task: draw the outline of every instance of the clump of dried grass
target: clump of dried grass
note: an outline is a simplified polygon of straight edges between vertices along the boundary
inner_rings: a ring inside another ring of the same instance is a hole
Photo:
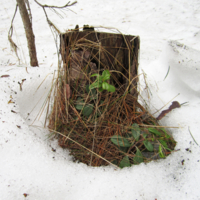
[[[75,160],[79,161],[91,166],[99,166],[112,164],[116,166],[119,166],[124,157],[128,156],[130,164],[135,164],[133,160],[136,154],[138,148],[143,154],[144,163],[160,157],[156,145],[160,142],[153,134],[148,131],[148,127],[152,127],[159,128],[157,121],[143,106],[138,103],[136,91],[138,75],[133,76],[130,59],[127,66],[126,66],[117,59],[119,54],[113,55],[101,45],[101,41],[94,42],[86,37],[79,39],[67,46],[62,56],[65,55],[62,69],[59,69],[57,81],[55,85],[55,91],[53,108],[51,113],[48,127],[56,136],[61,147],[69,149]],[[95,80],[89,76],[95,72],[101,74],[104,69],[109,69],[111,73],[111,78],[110,83],[116,87],[116,91],[112,93],[106,91],[100,92],[96,89],[92,91],[88,91],[87,86]],[[132,145],[130,148],[124,148],[116,145],[110,139],[115,135],[120,136],[128,139]],[[170,153],[169,149],[173,150],[176,143],[172,137],[165,138],[166,134],[165,130],[161,133],[168,147],[163,152],[166,157]],[[141,134],[138,141],[131,136],[132,125],[136,123],[140,126]],[[126,46],[120,47],[113,47],[118,49],[123,48],[130,54],[133,62],[135,58],[134,52],[124,37]],[[153,152],[149,153],[144,145],[144,140],[153,140],[154,148]],[[123,70],[123,72],[113,67],[113,62],[108,63],[105,67],[105,57],[109,62],[109,57],[113,58]],[[92,110],[90,115],[84,114],[84,107],[89,106]],[[80,104],[79,100],[81,97],[83,109],[77,109],[77,105]],[[123,81],[119,80],[119,74],[123,79]]]

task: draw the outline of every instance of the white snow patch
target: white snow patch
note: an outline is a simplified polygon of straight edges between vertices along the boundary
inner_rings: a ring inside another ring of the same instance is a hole
[[[36,39],[37,51],[40,67],[36,68],[28,67],[28,52],[23,27],[19,13],[18,13],[14,22],[15,26],[13,39],[19,47],[19,53],[22,63],[18,64],[16,56],[11,52],[7,38],[7,33],[15,7],[15,0],[6,0],[0,8],[1,17],[0,30],[1,53],[0,58],[0,76],[7,74],[11,76],[7,78],[0,78],[0,156],[1,160],[0,171],[0,177],[1,199],[47,199],[66,199],[75,200],[94,199],[98,200],[105,199],[136,199],[141,200],[158,199],[186,199],[195,200],[200,198],[199,186],[200,182],[200,149],[193,140],[189,132],[188,127],[197,143],[200,144],[199,126],[200,112],[199,55],[199,44],[200,4],[198,0],[189,1],[183,0],[175,0],[161,1],[157,0],[145,1],[119,1],[79,0],[77,5],[71,7],[77,14],[67,11],[64,19],[60,19],[55,13],[48,11],[50,19],[62,30],[74,28],[76,24],[82,25],[87,24],[98,26],[115,27],[124,33],[134,35],[140,35],[141,39],[140,60],[140,67],[147,75],[147,79],[151,93],[149,100],[145,88],[141,93],[153,113],[165,105],[178,94],[181,94],[174,99],[181,103],[189,102],[180,108],[174,110],[161,120],[162,125],[181,127],[177,129],[170,129],[177,142],[176,151],[165,159],[118,170],[110,166],[96,168],[72,162],[69,152],[59,147],[56,140],[47,140],[48,131],[44,128],[36,128],[31,125],[39,111],[51,86],[53,74],[57,64],[56,50],[53,37],[47,24],[42,9],[37,6],[34,1],[30,1],[33,15],[33,27]],[[33,122],[38,126],[42,127],[46,115],[42,115],[40,119]],[[18,82],[22,82],[22,79],[26,79],[20,92]],[[44,0],[43,4],[52,4],[56,1]],[[60,6],[64,4],[62,0],[57,0],[56,4]],[[169,73],[164,81],[169,65],[170,67]],[[11,98],[14,103],[7,104]],[[44,79],[44,83],[37,89]],[[26,198],[22,194],[29,194]]]

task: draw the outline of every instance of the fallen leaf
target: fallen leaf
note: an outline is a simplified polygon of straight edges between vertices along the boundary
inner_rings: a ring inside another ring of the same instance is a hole
[[[163,110],[161,113],[156,119],[159,120],[161,119],[172,110],[176,108],[178,108],[182,106],[178,103],[180,102],[174,101],[173,101],[171,106],[166,110]]]
[[[26,197],[29,195],[26,193],[23,194],[25,198]]]
[[[0,78],[10,77],[10,75],[2,75]]]
[[[12,103],[16,103],[12,101],[12,100],[11,98],[8,102],[8,104]]]

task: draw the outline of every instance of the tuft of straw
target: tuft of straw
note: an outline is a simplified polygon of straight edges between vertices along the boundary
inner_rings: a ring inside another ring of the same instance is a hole
[[[61,147],[69,149],[75,160],[79,161],[91,166],[113,165],[118,166],[128,158],[131,164],[135,164],[134,159],[136,157],[138,149],[144,154],[144,162],[148,162],[159,157],[158,146],[161,143],[148,131],[148,127],[154,127],[159,130],[159,125],[154,117],[141,105],[137,101],[138,94],[137,89],[138,73],[137,75],[138,63],[139,37],[129,36],[121,34],[112,34],[89,31],[85,32],[74,31],[69,32],[61,35],[61,54],[63,62],[63,67],[59,69],[58,76],[54,85],[54,101],[53,108],[50,115],[48,127],[51,132],[55,133],[55,137],[58,137],[58,142]],[[97,88],[90,91],[86,88],[93,82],[95,78],[90,76],[95,73],[101,74],[107,68],[111,74],[110,84],[114,85],[117,90],[113,93],[107,91],[99,92]],[[121,147],[113,143],[110,139],[115,135],[126,138],[133,145],[129,148]],[[135,140],[132,135],[132,124],[138,124],[141,132],[140,140]],[[145,153],[146,149],[144,145],[144,140],[151,140],[154,139],[154,151]],[[176,143],[171,136],[165,140],[169,149],[173,150]],[[171,152],[165,148],[162,153],[166,156]],[[90,115],[86,114],[87,108],[91,110]],[[163,137],[167,132],[163,131]],[[147,136],[143,137],[144,133]]]

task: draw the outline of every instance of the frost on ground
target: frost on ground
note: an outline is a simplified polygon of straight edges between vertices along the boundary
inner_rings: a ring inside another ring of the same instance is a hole
[[[141,93],[146,102],[150,106],[151,112],[158,116],[157,110],[168,103],[177,95],[175,99],[180,103],[189,102],[183,106],[173,111],[161,120],[162,125],[177,127],[170,129],[177,143],[176,147],[178,151],[173,153],[165,159],[135,166],[121,170],[116,170],[112,167],[104,167],[94,168],[81,164],[73,163],[68,151],[60,148],[56,140],[50,141],[47,138],[48,131],[42,127],[44,120],[44,114],[38,120],[34,121],[42,105],[51,85],[53,74],[56,69],[56,50],[52,35],[45,21],[43,11],[31,0],[35,36],[40,67],[36,68],[25,68],[28,64],[28,53],[22,24],[19,14],[15,20],[15,29],[17,36],[15,40],[20,48],[19,52],[23,63],[19,65],[15,56],[10,50],[7,38],[7,33],[15,6],[15,1],[9,0],[5,2],[1,0],[0,47],[0,76],[9,75],[10,77],[0,78],[0,156],[1,163],[0,168],[0,177],[1,199],[68,199],[72,200],[97,199],[134,199],[142,200],[167,199],[200,199],[199,189],[200,181],[200,148],[194,141],[189,132],[189,128],[198,145],[200,144],[199,125],[200,113],[200,81],[200,50],[199,46],[200,30],[200,3],[196,0],[189,2],[185,0],[177,0],[161,1],[157,0],[145,1],[102,1],[80,0],[78,4],[72,8],[77,14],[68,12],[64,19],[60,19],[52,13],[52,20],[62,29],[74,28],[76,24],[82,25],[84,24],[108,26],[116,27],[126,34],[137,35],[141,36],[140,67],[146,74],[150,92],[145,89],[142,79],[140,83]],[[20,82],[25,79],[21,92],[18,82]],[[44,1],[44,3],[54,4],[54,1]],[[62,5],[63,1],[58,0],[57,4]],[[33,122],[37,127],[30,126]],[[44,83],[37,89],[44,79]],[[22,194],[29,194],[26,198]],[[168,69],[170,69],[165,80]]]

